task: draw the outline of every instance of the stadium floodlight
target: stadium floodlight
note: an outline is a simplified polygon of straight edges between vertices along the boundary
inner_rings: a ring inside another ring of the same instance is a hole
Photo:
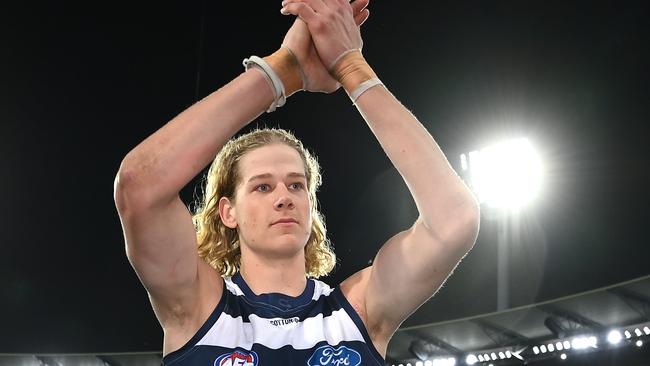
[[[571,343],[567,340],[566,339],[563,343],[564,349],[567,350],[571,348]]]
[[[642,347],[643,345],[643,341],[641,340],[637,340],[636,342],[636,346],[638,347]]]
[[[515,209],[522,207],[535,198],[540,190],[542,175],[542,165],[541,160],[528,139],[520,138],[495,145],[476,151],[461,155],[461,168],[468,173],[470,185],[480,202],[494,208]]]
[[[417,361],[416,364],[416,366],[423,366],[423,362],[421,361]]]
[[[571,344],[572,348],[579,350],[580,349],[584,349],[589,347],[596,348],[597,348],[597,338],[594,336],[587,337],[583,336],[579,337],[577,337],[573,339]]]
[[[466,358],[466,363],[469,365],[473,365],[478,362],[478,358],[473,354],[469,354]]]
[[[481,363],[482,362],[486,361],[483,356],[484,355],[480,355],[479,353],[478,358],[478,359]]]
[[[533,351],[535,355],[539,354],[540,351],[538,346],[534,346],[533,349]]]
[[[557,342],[556,344],[556,348],[559,352],[560,351],[564,349],[563,344],[562,342]]]
[[[643,334],[639,328],[636,328],[635,330],[635,334],[639,337],[643,335]]]
[[[554,352],[555,350],[554,344],[553,343],[549,343],[547,346],[548,351],[550,352]]]
[[[433,362],[433,366],[454,366],[456,362],[456,359],[452,357],[448,358],[444,358],[434,359]]]
[[[566,354],[562,353],[560,356],[560,357],[562,360],[566,360],[567,356]]]
[[[630,339],[632,337],[631,333],[627,330],[625,330],[624,333],[626,339]]]
[[[617,330],[614,330],[610,331],[607,337],[609,343],[614,344],[614,345],[620,343],[622,339],[622,334]]]
[[[643,330],[646,335],[650,335],[650,327],[646,326],[643,329]]]

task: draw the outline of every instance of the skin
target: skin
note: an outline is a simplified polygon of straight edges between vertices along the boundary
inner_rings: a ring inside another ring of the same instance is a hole
[[[217,305],[223,291],[223,281],[215,270],[197,256],[196,238],[191,216],[179,195],[180,190],[208,165],[227,140],[266,110],[274,99],[273,91],[260,71],[249,70],[177,116],[134,148],[123,160],[115,180],[115,200],[124,232],[127,255],[148,293],[154,310],[164,332],[163,354],[179,349],[194,335]],[[361,270],[340,284],[343,293],[362,319],[373,343],[381,355],[385,355],[389,339],[402,322],[437,291],[458,263],[474,244],[478,232],[479,212],[476,200],[451,167],[433,138],[417,119],[383,86],[375,86],[361,95],[355,105],[382,148],[402,177],[416,204],[419,215],[410,228],[396,234],[381,246],[371,266]],[[269,151],[253,151],[243,159],[244,176],[250,177],[259,173],[270,173],[270,192],[238,189],[236,202],[220,201],[220,215],[228,224],[239,228],[242,242],[242,274],[254,293],[275,292],[296,295],[305,288],[304,258],[300,258],[300,249],[306,241],[306,204],[300,193],[289,190],[287,173],[299,169],[295,156],[281,147],[269,147]],[[339,87],[326,68],[346,50],[362,48],[359,26],[367,17],[366,2],[358,0],[351,4],[344,0],[290,0],[283,3],[284,13],[299,16],[285,38],[284,43],[293,50],[308,75],[310,91],[332,91]],[[268,221],[291,212],[298,220],[298,227],[271,228]],[[263,234],[271,236],[268,242],[262,239]]]
[[[220,215],[225,225],[231,228],[238,228],[242,256],[240,271],[253,290],[260,293],[277,291],[279,283],[283,292],[297,297],[305,287],[305,261],[304,248],[310,236],[312,222],[310,213],[311,205],[306,188],[307,184],[303,162],[296,150],[284,144],[272,144],[250,151],[243,156],[238,166],[242,179],[238,186],[234,203],[224,196],[219,203]],[[274,224],[278,219],[291,218],[297,220],[296,224]],[[272,281],[259,281],[260,278],[276,278]],[[274,283],[273,289],[264,285]]]

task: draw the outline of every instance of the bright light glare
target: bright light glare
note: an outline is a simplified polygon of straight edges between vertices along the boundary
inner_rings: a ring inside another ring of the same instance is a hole
[[[469,355],[468,355],[466,359],[466,363],[469,365],[472,365],[478,362],[478,358],[475,355],[471,354]]]
[[[537,196],[540,189],[542,173],[542,166],[539,156],[534,150],[532,145],[526,138],[521,138],[485,148],[479,151],[473,151],[469,153],[469,166],[471,185],[480,202],[496,208],[516,209],[525,205]],[[461,162],[468,158],[463,154],[461,158]],[[466,162],[463,166],[467,166]]]
[[[435,359],[433,361],[433,366],[454,366],[456,362],[455,358],[451,357],[453,358],[449,358]]]
[[[617,344],[622,340],[622,336],[620,332],[616,330],[611,330],[613,331],[610,331],[607,338],[610,343],[613,344]]]
[[[589,347],[596,348],[597,348],[597,338],[593,336],[589,336],[591,337],[577,337],[572,340],[572,345],[571,343],[572,348],[577,349],[584,349]]]

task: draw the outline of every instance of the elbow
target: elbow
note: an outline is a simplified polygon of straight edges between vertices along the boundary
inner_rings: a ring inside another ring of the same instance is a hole
[[[147,202],[151,201],[151,185],[148,185],[146,181],[140,172],[128,165],[123,161],[114,179],[113,192],[113,196],[116,207],[120,214],[124,214],[136,208],[146,206]]]
[[[480,205],[478,201],[472,193],[467,191],[468,194],[462,205],[459,207],[454,219],[455,223],[450,226],[454,229],[450,236],[449,242],[459,246],[465,253],[470,251],[473,247],[477,239],[480,227]]]
[[[452,214],[447,214],[438,223],[432,224],[423,222],[424,225],[438,241],[446,247],[454,251],[461,252],[463,255],[472,249],[477,239],[480,227],[480,207],[476,200],[470,199],[464,204],[455,209]]]
[[[469,252],[473,247],[477,239],[480,228],[480,205],[474,200],[469,208],[464,212],[463,217],[460,221],[461,223],[461,231],[457,240],[465,252]]]
[[[113,197],[117,209],[120,214],[124,213],[131,207],[131,203],[133,200],[134,194],[133,183],[135,179],[132,171],[126,170],[121,166],[115,177],[113,187]]]

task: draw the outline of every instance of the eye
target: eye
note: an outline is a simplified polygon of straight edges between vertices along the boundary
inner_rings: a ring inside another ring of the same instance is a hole
[[[290,186],[291,189],[299,190],[304,188],[304,184],[300,182],[294,182],[296,183],[292,183]]]
[[[255,190],[261,192],[268,192],[270,190],[270,186],[267,184],[260,184],[255,187]]]

